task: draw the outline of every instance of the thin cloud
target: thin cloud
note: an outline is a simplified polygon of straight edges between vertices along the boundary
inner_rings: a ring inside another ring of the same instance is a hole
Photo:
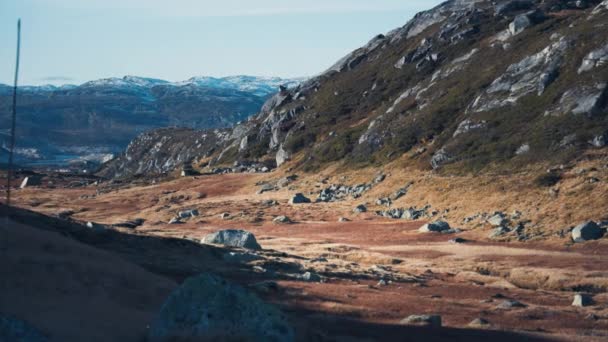
[[[63,76],[47,76],[49,77],[44,77],[39,79],[40,81],[51,82],[66,82],[75,81],[75,79],[69,77]]]

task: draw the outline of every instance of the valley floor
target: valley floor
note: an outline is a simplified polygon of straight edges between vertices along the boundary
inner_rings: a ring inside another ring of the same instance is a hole
[[[144,269],[148,277],[162,277],[163,289],[199,272],[209,271],[254,288],[264,299],[278,304],[293,320],[303,340],[340,336],[345,339],[422,340],[532,340],[598,341],[608,339],[608,238],[574,245],[555,228],[548,234],[521,241],[514,239],[493,240],[488,238],[489,229],[481,223],[469,225],[459,224],[466,213],[456,208],[441,214],[452,226],[464,228],[457,234],[421,233],[417,231],[424,221],[394,220],[378,216],[372,211],[355,215],[352,208],[363,203],[375,209],[374,200],[404,181],[389,173],[387,179],[361,198],[329,203],[287,204],[293,193],[318,192],[328,182],[319,182],[319,176],[303,178],[277,190],[256,194],[262,182],[282,175],[239,174],[187,177],[161,182],[145,182],[117,185],[100,184],[69,188],[69,180],[56,180],[53,189],[46,186],[21,189],[14,194],[18,207],[50,216],[70,216],[69,225],[90,222],[110,225],[140,218],[146,221],[135,229],[115,228],[117,237],[110,239],[91,238],[91,232],[82,232],[82,226],[64,234],[93,247],[113,254]],[[238,251],[229,256],[229,250],[197,243],[205,234],[228,228],[244,229],[253,232],[264,251],[253,253]],[[437,314],[442,315],[444,330],[399,325],[402,319],[413,314]],[[44,216],[20,210],[11,213],[17,230],[34,216],[42,223]],[[578,291],[593,295],[593,305],[586,307],[575,307],[570,304]],[[168,223],[180,210],[197,209],[201,214],[178,224]],[[422,177],[409,195],[399,201],[420,203],[424,181]],[[429,190],[430,203],[446,203],[450,198]],[[63,229],[60,219],[43,229],[60,233]],[[437,188],[465,181],[434,179]],[[275,224],[272,219],[281,215],[289,217],[293,224]],[[303,281],[304,271],[320,276],[322,281]],[[468,324],[478,317],[487,320],[490,325],[479,327]],[[488,206],[500,204],[500,195],[488,196]],[[374,174],[352,175],[350,182],[368,179]],[[504,307],[509,299],[523,303],[524,307]],[[7,312],[15,304],[2,300],[0,310]],[[151,303],[140,311],[150,310],[159,298],[149,294]],[[450,239],[463,238],[466,243],[453,243]],[[512,209],[515,204],[511,203],[500,210]],[[487,186],[501,186],[499,180]],[[21,316],[33,316],[20,309]],[[348,222],[338,222],[340,217],[348,218]],[[141,318],[152,317],[142,313]]]

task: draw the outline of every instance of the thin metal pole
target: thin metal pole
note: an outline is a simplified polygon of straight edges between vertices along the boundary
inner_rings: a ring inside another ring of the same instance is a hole
[[[8,171],[7,178],[7,190],[6,205],[10,207],[11,183],[11,179],[13,175],[13,156],[15,145],[15,135],[17,107],[17,97],[18,79],[20,56],[21,25],[21,19],[19,19],[17,25],[17,43],[16,62],[14,80],[13,96],[12,107],[12,116],[11,137],[9,153]]]

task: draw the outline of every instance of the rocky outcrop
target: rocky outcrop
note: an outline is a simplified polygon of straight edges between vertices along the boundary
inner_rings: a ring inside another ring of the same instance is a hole
[[[224,246],[242,248],[256,250],[262,249],[258,243],[254,235],[248,231],[240,230],[223,230],[213,233],[209,234],[201,240],[202,243],[224,245]]]
[[[545,90],[557,77],[559,68],[562,62],[562,59],[567,50],[569,45],[569,41],[562,37],[538,53],[525,58],[519,62],[511,65],[507,68],[506,72],[494,81],[485,92],[478,96],[471,105],[470,109],[475,112],[480,112],[487,111],[514,104],[522,97],[535,92],[538,96],[542,95]]]
[[[554,108],[546,112],[545,115],[553,115],[555,116],[567,114],[578,115],[585,115],[590,117],[601,113],[606,108],[608,96],[608,90],[607,83],[600,83],[592,86],[588,85],[583,85],[566,91],[562,96],[558,105]]]
[[[157,318],[151,325],[148,335],[149,341],[199,340],[250,340],[281,341],[289,342],[295,340],[295,334],[286,317],[275,307],[264,302],[255,295],[242,287],[210,274],[203,274],[188,279],[172,293],[163,305]]]
[[[578,70],[578,74],[589,71],[597,67],[600,67],[608,63],[608,44],[600,48],[591,52],[584,58],[582,63]]]

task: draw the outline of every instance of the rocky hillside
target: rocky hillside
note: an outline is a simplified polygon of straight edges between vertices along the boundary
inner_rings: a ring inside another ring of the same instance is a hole
[[[375,37],[366,45],[346,56],[325,72],[293,89],[284,89],[265,103],[259,114],[222,135],[198,156],[209,156],[210,165],[215,165],[275,160],[279,166],[290,159],[292,167],[314,171],[336,161],[347,167],[379,165],[407,157],[410,165],[453,173],[516,170],[531,163],[563,163],[578,157],[584,150],[605,147],[608,136],[608,1],[512,0],[491,1],[477,0],[452,0],[417,15],[403,27]],[[132,166],[122,168],[120,176],[159,170],[145,165],[163,165],[170,160],[193,160],[182,156],[181,150],[162,143],[163,153],[141,150]],[[107,164],[106,170],[116,169],[116,165],[127,166],[128,153]],[[156,139],[166,140],[180,131],[165,130]],[[198,146],[200,140],[178,142]],[[138,139],[149,140],[149,134]],[[120,175],[107,171],[105,175]]]
[[[281,85],[295,86],[298,81],[275,78],[240,76],[223,78],[197,77],[182,82],[172,83],[162,80],[129,76],[114,78],[91,81],[78,86],[61,86],[21,87],[19,93],[18,152],[19,161],[26,164],[53,161],[60,162],[77,158],[103,159],[107,153],[120,153],[133,138],[145,131],[157,128],[173,126],[203,129],[229,127],[257,112],[267,98],[277,91]],[[0,133],[10,128],[12,87],[0,85]],[[5,149],[6,134],[1,134],[0,144]]]

